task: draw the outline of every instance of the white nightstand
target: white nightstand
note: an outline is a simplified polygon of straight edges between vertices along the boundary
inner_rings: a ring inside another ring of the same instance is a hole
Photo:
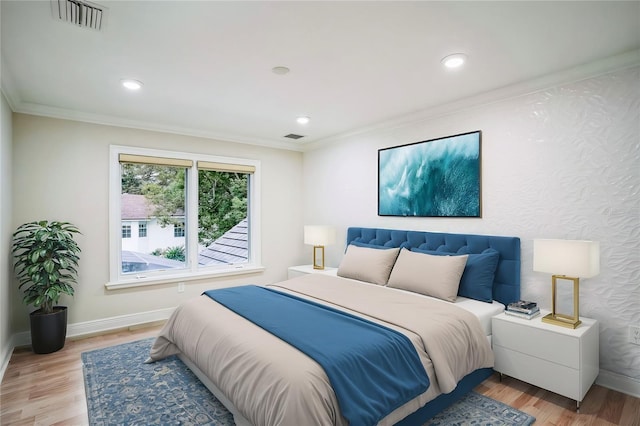
[[[599,337],[598,324],[596,320],[581,317],[582,324],[575,329],[571,329],[544,323],[540,319],[549,312],[543,312],[538,316],[530,320],[510,316],[503,313],[492,318],[492,342],[495,359],[494,369],[498,372],[518,379],[570,398],[576,400],[578,409],[583,398],[594,382],[599,372]]]
[[[288,268],[288,279],[289,279],[303,275],[314,273],[320,273],[333,274],[338,268],[326,267],[321,270],[312,268],[314,266],[310,264],[307,265],[292,266]]]

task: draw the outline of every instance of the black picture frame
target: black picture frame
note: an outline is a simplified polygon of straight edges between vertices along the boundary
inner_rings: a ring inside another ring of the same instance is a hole
[[[481,176],[481,160],[482,132],[479,130],[470,132],[381,149],[378,150],[378,216],[425,217],[460,217],[477,218],[482,217]]]

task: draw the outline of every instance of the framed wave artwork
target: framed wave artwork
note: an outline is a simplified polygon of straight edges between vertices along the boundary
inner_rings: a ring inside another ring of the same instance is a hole
[[[382,149],[378,150],[378,216],[450,217],[481,217],[481,130],[467,133]]]

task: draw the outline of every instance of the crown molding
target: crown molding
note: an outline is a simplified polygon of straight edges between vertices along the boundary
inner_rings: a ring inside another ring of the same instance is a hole
[[[291,142],[269,139],[254,138],[240,135],[219,133],[212,131],[174,126],[167,126],[152,122],[147,122],[105,115],[87,113],[20,101],[14,90],[13,78],[7,71],[6,67],[2,68],[1,89],[10,107],[14,112],[104,125],[183,135],[258,146],[302,152],[314,150],[355,137],[375,132],[387,131],[458,112],[488,105],[500,101],[529,94],[563,84],[567,84],[604,74],[640,65],[640,49],[638,49],[530,80],[499,88],[413,113],[397,117],[369,126],[310,142]],[[6,62],[3,56],[1,62]]]
[[[11,110],[15,112],[18,102],[19,97],[15,90],[15,81],[12,74],[9,70],[5,65],[7,62],[4,56],[4,53],[0,52],[0,91],[4,96],[8,103]]]
[[[375,132],[387,131],[411,125],[417,123],[492,104],[501,101],[526,95],[561,85],[568,84],[633,67],[640,66],[640,49],[638,49],[561,71],[475,95],[413,113],[394,118],[377,124],[341,134],[307,143],[302,146],[304,152],[313,150],[344,141],[351,138]]]
[[[244,144],[296,151],[302,150],[299,144],[275,140],[254,138],[240,135],[226,134],[212,131],[176,126],[168,126],[153,122],[148,122],[98,114],[87,113],[83,112],[31,103],[20,103],[11,107],[14,112],[60,119],[70,120],[95,124],[143,130],[203,138],[227,142]]]

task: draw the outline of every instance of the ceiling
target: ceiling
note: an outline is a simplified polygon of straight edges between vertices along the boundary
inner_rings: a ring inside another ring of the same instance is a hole
[[[52,8],[58,1],[1,1],[2,89],[13,111],[56,117],[187,134],[298,150],[433,109],[518,85],[611,57],[640,58],[640,2],[595,1],[543,2],[378,2],[164,1],[96,1],[106,9],[102,31],[86,29],[53,18]],[[464,69],[447,70],[439,63],[444,56],[461,51],[469,57]],[[124,77],[143,81],[143,89],[133,93],[122,88],[120,82]],[[282,76],[271,71],[275,66],[287,66],[291,72]],[[306,126],[295,122],[300,114],[312,119]],[[283,136],[292,133],[305,136],[296,142]]]

